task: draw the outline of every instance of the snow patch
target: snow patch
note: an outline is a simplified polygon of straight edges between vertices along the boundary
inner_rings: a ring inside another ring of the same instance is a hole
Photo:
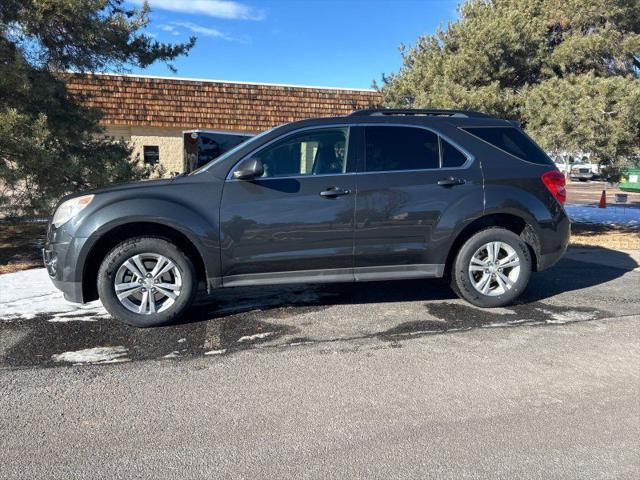
[[[178,351],[172,351],[172,352],[168,354],[163,356],[163,358],[168,359],[172,359],[181,357],[180,356],[180,352]]]
[[[55,362],[64,362],[71,363],[75,365],[117,363],[130,361],[127,356],[128,350],[122,346],[116,346],[114,347],[97,347],[75,351],[70,351],[52,355],[51,359]]]
[[[239,343],[260,339],[262,339],[275,334],[275,332],[263,332],[265,333],[260,333],[252,335],[240,337],[237,341]]]
[[[613,226],[640,227],[640,209],[632,207],[612,206],[602,209],[592,205],[580,205],[566,204],[565,209],[572,222],[595,224],[600,224]]]
[[[545,319],[546,323],[553,324],[563,324],[573,322],[590,320],[595,319],[597,315],[596,312],[582,312],[578,311],[570,310],[563,312],[552,312],[548,310],[542,309],[537,309],[540,311],[550,316],[550,319]]]
[[[225,353],[226,351],[226,349],[221,349],[219,350],[211,350],[203,353],[207,356],[216,355],[221,355]]]
[[[596,312],[584,312],[572,310],[568,310],[563,312],[553,312],[549,310],[541,308],[536,309],[551,318],[544,319],[546,324],[563,324],[581,321],[585,321],[594,319],[598,316]]]
[[[518,326],[523,325],[528,326],[539,325],[545,323],[545,322],[536,321],[527,319],[523,319],[521,320],[516,320],[505,322],[495,322],[482,325],[482,328],[503,328],[510,327],[518,325]]]
[[[50,321],[92,321],[98,318],[108,317],[107,312],[98,301],[82,305],[70,303],[65,300],[62,293],[54,287],[45,269],[39,268],[0,275],[0,319],[7,321],[32,319],[41,314],[56,314]],[[68,318],[73,315],[79,315],[75,318]],[[80,316],[93,318],[80,318]]]
[[[104,315],[91,316],[87,316],[81,312],[75,311],[70,312],[58,314],[51,318],[46,321],[53,323],[63,323],[79,321],[84,322],[96,322],[98,319],[98,317],[103,317]],[[109,315],[105,316],[108,317]]]

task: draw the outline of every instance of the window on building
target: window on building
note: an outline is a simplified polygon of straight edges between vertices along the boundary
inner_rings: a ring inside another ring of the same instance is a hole
[[[154,165],[159,163],[159,146],[148,146],[144,145],[143,150],[144,164],[152,164]]]
[[[440,167],[438,136],[433,132],[420,128],[405,127],[378,126],[374,127],[366,127],[366,171],[387,171],[432,169]]]
[[[527,161],[534,163],[546,165],[550,165],[553,163],[546,154],[528,137],[519,129],[512,127],[476,127],[472,128],[463,128],[468,132],[486,142],[512,155]]]
[[[462,166],[466,162],[467,158],[462,152],[448,142],[442,138],[440,138],[440,143],[442,159],[442,168],[453,168]]]
[[[346,168],[346,158],[347,128],[327,128],[292,135],[256,153],[256,157],[262,161],[265,171],[264,177],[277,177],[344,173]]]

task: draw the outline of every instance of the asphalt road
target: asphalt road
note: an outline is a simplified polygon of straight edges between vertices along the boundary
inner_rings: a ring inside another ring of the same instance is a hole
[[[184,325],[144,331],[121,327],[110,320],[50,322],[54,313],[27,320],[0,320],[0,478],[12,478],[640,478],[640,276],[638,252],[573,250],[556,267],[536,275],[521,302],[506,309],[480,310],[462,303],[437,281],[229,290],[198,306]],[[60,355],[97,347],[120,348],[116,364],[71,366],[74,357]]]

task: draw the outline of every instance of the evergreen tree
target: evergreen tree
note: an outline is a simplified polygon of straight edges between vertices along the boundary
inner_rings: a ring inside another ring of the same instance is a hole
[[[421,37],[411,49],[401,48],[403,64],[399,72],[383,78],[382,90],[386,105],[397,107],[459,108],[481,110],[499,117],[518,120],[547,151],[591,152],[598,161],[613,164],[612,174],[640,159],[640,0],[468,0],[459,7],[459,19],[435,34]]]
[[[189,51],[196,39],[191,38],[188,43],[171,45],[158,42],[143,32],[149,21],[149,7],[145,4],[140,8],[130,8],[121,0],[1,0],[0,5],[0,212],[6,214],[47,214],[53,203],[62,195],[82,189],[98,187],[113,182],[144,178],[151,172],[131,158],[131,150],[124,142],[106,138],[99,124],[100,112],[82,107],[65,89],[65,72],[92,72],[109,69],[121,71],[131,66],[146,67],[156,61],[168,62]]]

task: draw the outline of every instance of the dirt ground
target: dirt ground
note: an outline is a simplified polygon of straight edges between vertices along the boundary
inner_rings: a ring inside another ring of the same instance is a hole
[[[46,223],[40,222],[23,222],[21,223],[6,223],[0,224],[0,274],[8,273],[42,266],[40,249],[44,243],[46,232]]]
[[[640,205],[640,193],[630,192],[623,192],[615,185],[600,181],[583,182],[575,181],[569,181],[566,186],[567,190],[567,202],[571,204],[598,204],[603,190],[606,192],[606,200],[608,205],[615,205],[615,194],[623,193],[627,195],[627,204],[632,205]]]
[[[40,249],[44,243],[46,232],[46,223],[38,222],[23,222],[21,223],[6,223],[0,224],[0,274],[8,273],[42,266]],[[571,245],[586,247],[601,247],[618,250],[635,250],[640,249],[640,230],[629,228],[621,228],[599,225],[582,224],[574,223],[572,227]]]
[[[594,247],[602,247],[615,250],[635,250],[640,249],[640,230],[631,228],[625,228],[600,225],[573,223],[572,228],[571,245],[575,246]]]

